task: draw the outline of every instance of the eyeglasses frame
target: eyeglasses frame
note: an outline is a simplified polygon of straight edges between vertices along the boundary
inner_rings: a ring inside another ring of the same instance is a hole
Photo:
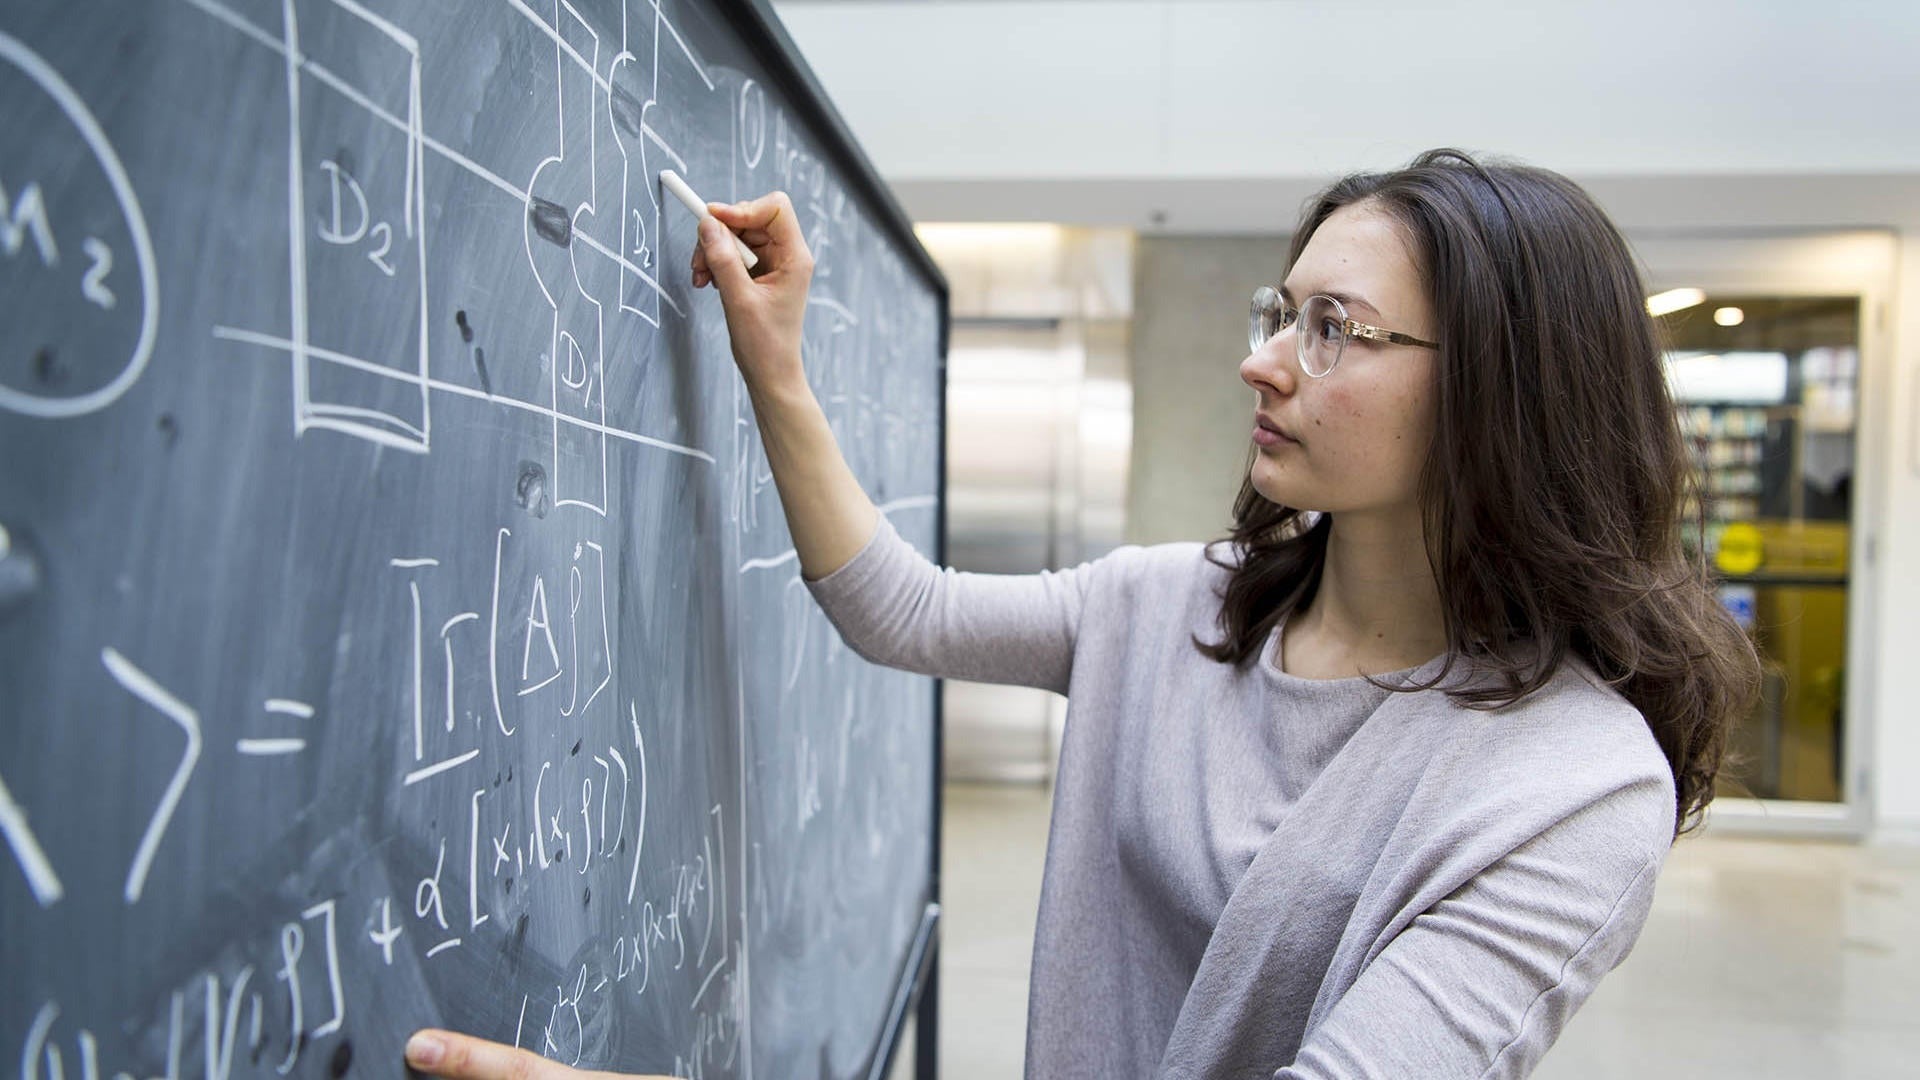
[[[1436,349],[1441,347],[1439,343],[1424,340],[1412,335],[1361,322],[1350,317],[1345,306],[1338,298],[1322,293],[1308,295],[1299,305],[1292,305],[1293,318],[1281,327],[1282,331],[1297,328],[1300,314],[1307,302],[1316,298],[1328,300],[1340,315],[1344,331],[1348,339],[1356,337],[1378,342]],[[1300,356],[1303,372],[1312,378],[1323,378],[1331,374],[1344,354],[1344,343],[1324,373],[1316,374],[1306,369],[1304,356]],[[1284,293],[1270,286],[1258,287],[1250,301],[1250,312],[1258,312],[1260,289],[1271,290],[1284,306],[1288,303]],[[1305,345],[1298,338],[1296,329],[1296,353],[1300,354]],[[1261,345],[1279,334],[1275,332],[1261,341]]]

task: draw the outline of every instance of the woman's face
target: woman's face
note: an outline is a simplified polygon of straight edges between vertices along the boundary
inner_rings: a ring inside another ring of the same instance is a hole
[[[1418,481],[1434,429],[1434,350],[1351,337],[1339,362],[1324,378],[1307,377],[1298,363],[1295,326],[1270,338],[1239,365],[1242,379],[1257,391],[1256,412],[1286,437],[1271,446],[1257,445],[1250,480],[1261,496],[1291,508],[1331,512],[1418,509]],[[1285,297],[1296,307],[1317,292],[1342,298],[1349,319],[1433,341],[1439,339],[1418,271],[1398,223],[1365,201],[1338,209],[1316,230],[1283,284]]]

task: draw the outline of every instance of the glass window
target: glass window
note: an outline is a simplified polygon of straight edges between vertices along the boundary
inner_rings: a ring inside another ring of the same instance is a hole
[[[1740,759],[1724,775],[1721,794],[1834,802],[1842,798],[1848,571],[1855,448],[1860,302],[1854,297],[1709,296],[1704,302],[1660,318],[1669,346],[1668,375],[1707,510],[1705,529],[1689,529],[1688,544],[1705,549],[1719,579],[1721,600],[1752,636],[1763,659],[1765,677],[1760,704],[1736,731],[1733,748]]]

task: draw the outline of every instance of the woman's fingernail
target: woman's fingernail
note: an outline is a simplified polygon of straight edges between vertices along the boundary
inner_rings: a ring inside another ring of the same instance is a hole
[[[445,1053],[444,1043],[439,1039],[424,1032],[418,1032],[411,1036],[406,1045],[405,1055],[409,1063],[419,1068],[430,1068],[439,1064]]]

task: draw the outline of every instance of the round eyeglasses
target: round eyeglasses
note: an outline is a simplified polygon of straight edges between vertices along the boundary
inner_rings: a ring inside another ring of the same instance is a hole
[[[1274,288],[1262,285],[1252,295],[1249,322],[1249,348],[1257,352],[1267,340],[1291,326],[1295,328],[1296,351],[1302,370],[1311,377],[1319,378],[1328,375],[1338,363],[1350,338],[1359,337],[1375,341],[1437,349],[1440,345],[1413,336],[1352,320],[1340,300],[1324,294],[1309,295],[1302,307],[1296,309]]]

